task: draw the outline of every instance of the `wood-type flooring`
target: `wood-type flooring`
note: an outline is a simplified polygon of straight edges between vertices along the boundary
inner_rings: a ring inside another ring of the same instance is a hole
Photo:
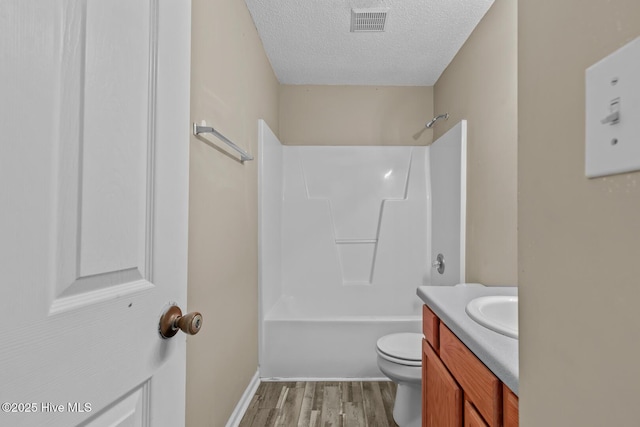
[[[358,382],[261,382],[241,422],[239,427],[269,427],[273,426],[294,427],[397,427],[392,416],[393,406],[397,386],[392,382]]]

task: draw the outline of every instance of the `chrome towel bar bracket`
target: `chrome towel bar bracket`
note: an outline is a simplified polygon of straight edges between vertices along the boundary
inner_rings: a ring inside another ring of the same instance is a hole
[[[193,134],[197,136],[198,135],[204,133],[208,133],[212,134],[224,142],[240,154],[240,161],[243,163],[248,160],[254,160],[254,157],[238,146],[230,140],[213,128],[213,127],[197,125],[196,123],[193,123]]]

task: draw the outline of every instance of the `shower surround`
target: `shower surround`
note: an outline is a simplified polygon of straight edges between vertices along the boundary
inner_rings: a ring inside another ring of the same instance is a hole
[[[397,332],[421,332],[421,302],[415,293],[416,287],[431,283],[431,218],[430,151],[429,147],[353,146],[283,146],[264,122],[259,121],[259,208],[260,374],[262,378],[311,379],[348,378],[383,378],[376,364],[375,343],[380,336]]]

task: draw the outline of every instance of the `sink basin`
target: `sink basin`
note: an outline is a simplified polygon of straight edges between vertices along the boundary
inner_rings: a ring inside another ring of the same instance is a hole
[[[477,298],[469,302],[466,307],[466,312],[468,316],[479,324],[487,328],[506,336],[518,339],[518,296],[486,296]]]

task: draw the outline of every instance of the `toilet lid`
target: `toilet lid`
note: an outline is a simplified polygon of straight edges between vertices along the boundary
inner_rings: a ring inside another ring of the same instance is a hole
[[[380,352],[397,359],[415,361],[422,361],[422,334],[416,333],[398,333],[384,336],[377,341],[377,347]]]

